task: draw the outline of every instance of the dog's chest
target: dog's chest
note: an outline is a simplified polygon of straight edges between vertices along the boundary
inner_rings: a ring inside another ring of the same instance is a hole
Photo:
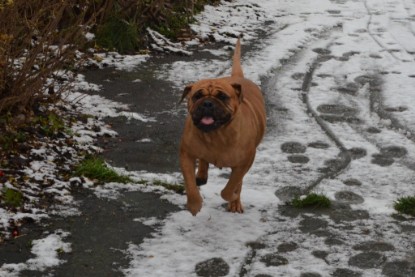
[[[241,149],[241,145],[237,143],[218,144],[216,140],[216,142],[207,143],[203,143],[200,148],[197,155],[199,159],[202,159],[209,163],[214,165],[219,168],[226,167],[233,167],[238,165],[242,162],[247,158],[247,152],[249,151],[244,151],[244,149]]]

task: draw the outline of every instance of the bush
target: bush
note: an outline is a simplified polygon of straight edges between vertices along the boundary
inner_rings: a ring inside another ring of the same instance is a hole
[[[58,99],[65,86],[55,84],[57,78],[51,78],[54,72],[58,70],[72,68],[76,51],[86,42],[84,38],[85,29],[91,27],[96,21],[97,41],[98,45],[110,49],[115,49],[123,53],[136,51],[145,44],[145,30],[149,27],[153,28],[170,38],[176,37],[193,19],[194,14],[201,11],[205,4],[221,2],[217,0],[195,0],[183,1],[161,0],[88,0],[84,1],[74,0],[59,1],[49,0],[40,1],[36,0],[0,0],[0,116],[10,112],[29,113],[35,104],[46,103]]]
[[[116,50],[121,53],[131,53],[138,49],[139,43],[139,36],[138,31],[135,25],[128,22],[124,20],[118,18],[112,17],[106,22],[102,25],[98,27],[96,37],[97,44],[104,48],[111,50]]]
[[[194,0],[184,1],[162,0],[97,0],[95,3],[95,9],[102,10],[98,24],[97,31],[97,44],[101,47],[111,49],[113,48],[122,53],[131,52],[145,47],[147,42],[145,38],[146,29],[149,27],[159,32],[170,39],[176,39],[188,26],[193,20],[194,15],[203,10],[204,5],[209,4],[217,4],[221,0]]]
[[[11,0],[0,2],[0,114],[4,114],[10,111],[16,111],[26,113],[41,102],[46,102],[57,99],[63,87],[57,85],[51,77],[55,71],[67,68],[74,62],[75,51],[83,41],[84,28],[93,17],[90,13],[87,20],[86,13],[90,2],[72,0],[62,1],[46,0],[42,1],[34,0]]]

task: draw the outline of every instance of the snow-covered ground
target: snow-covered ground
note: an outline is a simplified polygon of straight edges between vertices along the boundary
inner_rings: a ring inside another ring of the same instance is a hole
[[[413,235],[398,231],[402,228],[392,217],[394,200],[414,193],[415,178],[413,165],[415,150],[413,141],[414,121],[412,105],[415,85],[414,70],[415,1],[282,1],[235,1],[216,7],[209,7],[199,18],[200,22],[193,28],[204,37],[213,37],[219,41],[234,43],[235,39],[228,36],[243,34],[244,43],[254,45],[254,51],[242,56],[245,75],[258,83],[268,76],[268,83],[262,83],[268,105],[268,133],[260,147],[254,165],[244,180],[242,199],[247,211],[242,215],[226,213],[219,193],[226,182],[226,174],[216,168],[211,168],[208,185],[201,187],[204,203],[201,213],[193,217],[186,211],[171,214],[157,234],[140,245],[131,245],[130,250],[133,260],[125,272],[129,276],[204,276],[201,269],[217,262],[219,267],[229,266],[228,276],[255,276],[262,273],[271,276],[297,276],[308,273],[316,273],[308,276],[358,276],[378,276],[390,274],[390,268],[402,262],[399,276],[410,276],[409,265],[414,263]],[[339,213],[355,215],[342,221],[332,214],[315,216],[312,212],[291,218],[281,211],[284,198],[275,196],[276,191],[293,190],[302,192],[317,181],[331,161],[336,161],[342,149],[351,149],[363,155],[356,157],[336,177],[323,179],[312,190],[326,195],[332,200],[351,205],[350,211],[340,209]],[[230,65],[217,59],[212,61],[178,62],[167,67],[164,77],[176,83],[178,87],[200,78],[214,77]],[[280,145],[294,142],[305,147],[299,154],[304,163],[291,163]],[[389,163],[379,165],[376,157],[388,149],[398,152],[385,158]],[[311,231],[304,231],[307,220],[314,220],[322,225]],[[285,244],[295,245],[289,252],[278,251],[278,247]],[[392,246],[387,250],[376,250],[376,242]],[[265,244],[263,248],[253,250],[249,245],[254,242]],[[324,120],[321,125],[311,116],[311,112]],[[371,245],[365,252],[358,246],[365,243]],[[316,255],[315,250],[325,253],[323,258]],[[329,243],[332,236],[338,243]],[[356,262],[370,259],[377,262]],[[317,142],[325,147],[313,147]],[[413,220],[403,224],[413,226]],[[317,234],[324,229],[328,234]],[[184,205],[182,197],[178,203]]]
[[[130,265],[121,271],[128,276],[415,276],[414,219],[393,217],[393,204],[399,197],[414,195],[415,175],[414,113],[415,65],[415,0],[263,0],[236,0],[206,9],[192,28],[202,37],[233,45],[238,35],[243,34],[243,43],[252,50],[243,56],[243,68],[246,76],[263,87],[268,109],[268,132],[258,150],[255,163],[245,178],[241,197],[245,208],[245,214],[228,213],[219,194],[226,182],[229,171],[210,168],[208,185],[200,187],[204,201],[202,211],[195,217],[185,210],[173,213],[163,220],[137,218],[141,223],[157,227],[157,231],[140,245],[130,243],[126,254],[131,260]],[[222,50],[211,51],[218,59],[167,64],[160,73],[160,79],[172,81],[177,88],[201,78],[212,77],[229,72],[229,45]],[[54,245],[66,252],[71,250],[65,230],[45,237],[49,244],[36,241],[31,249],[36,256],[23,265],[7,264],[0,268],[0,277],[36,266],[39,270],[59,264],[54,255],[37,249],[44,244],[46,250]],[[312,210],[298,211],[285,205],[288,196],[309,191],[325,194],[336,204],[332,209],[322,212]],[[127,107],[106,101],[96,96],[73,94],[75,102],[84,101],[85,112],[111,116],[128,115]],[[148,187],[110,183],[95,190],[100,197],[116,197],[121,186],[130,190],[152,190]],[[180,173],[162,175],[149,172],[128,172],[133,178],[182,183]],[[185,196],[167,192],[162,197],[184,208]],[[91,143],[94,135],[78,128],[81,143]],[[131,120],[151,121],[155,119],[131,113]],[[39,264],[41,252],[48,254],[50,262]],[[5,225],[10,218],[1,214]]]

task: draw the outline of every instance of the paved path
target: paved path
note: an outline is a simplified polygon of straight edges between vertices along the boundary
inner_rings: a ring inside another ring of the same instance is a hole
[[[125,190],[109,183],[98,193],[102,198],[91,195],[80,195],[82,216],[69,218],[81,223],[87,217],[106,219],[105,214],[124,215],[123,220],[117,221],[112,216],[98,224],[105,231],[116,221],[119,232],[102,232],[87,221],[81,233],[79,224],[50,223],[46,228],[59,229],[73,234],[65,239],[71,243],[73,252],[63,257],[67,263],[30,276],[48,273],[55,276],[297,276],[415,276],[415,224],[413,218],[396,215],[392,207],[397,198],[414,194],[415,178],[414,109],[415,67],[415,2],[410,0],[360,1],[285,1],[234,1],[207,10],[200,18],[202,23],[212,26],[206,34],[220,41],[207,49],[201,48],[190,57],[153,57],[130,73],[109,69],[87,73],[87,80],[104,86],[99,93],[109,99],[132,105],[130,110],[155,119],[147,122],[116,118],[107,121],[120,135],[114,139],[106,138],[99,141],[105,149],[104,156],[114,166],[127,168],[132,175],[181,182],[177,160],[177,149],[186,107],[176,105],[184,85],[199,78],[219,76],[228,70],[230,53],[223,44],[233,40],[232,33],[244,32],[243,65],[246,76],[261,84],[266,99],[268,114],[268,132],[259,149],[254,166],[245,178],[242,196],[246,211],[243,215],[227,213],[219,194],[230,171],[211,168],[208,184],[200,189],[205,200],[202,212],[193,218],[184,208],[185,196],[165,191],[154,193],[154,189],[128,186]],[[329,197],[334,205],[328,209],[297,209],[285,203],[294,197],[316,191]],[[29,248],[25,254],[7,263],[27,260]],[[102,208],[91,213],[91,202]],[[89,243],[92,238],[100,238],[96,243]],[[118,192],[120,197],[109,198]]]

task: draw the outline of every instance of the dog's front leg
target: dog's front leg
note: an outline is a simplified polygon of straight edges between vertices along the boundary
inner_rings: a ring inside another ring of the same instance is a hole
[[[205,160],[199,159],[198,172],[197,170],[196,179],[196,184],[199,186],[203,185],[207,183],[208,176],[208,172],[209,162],[208,164]]]
[[[185,151],[181,150],[180,157],[180,162],[181,168],[184,178],[187,197],[187,208],[192,214],[194,217],[201,209],[202,205],[202,201],[203,201],[198,188],[196,184],[195,171],[195,167],[196,159],[192,157]]]

